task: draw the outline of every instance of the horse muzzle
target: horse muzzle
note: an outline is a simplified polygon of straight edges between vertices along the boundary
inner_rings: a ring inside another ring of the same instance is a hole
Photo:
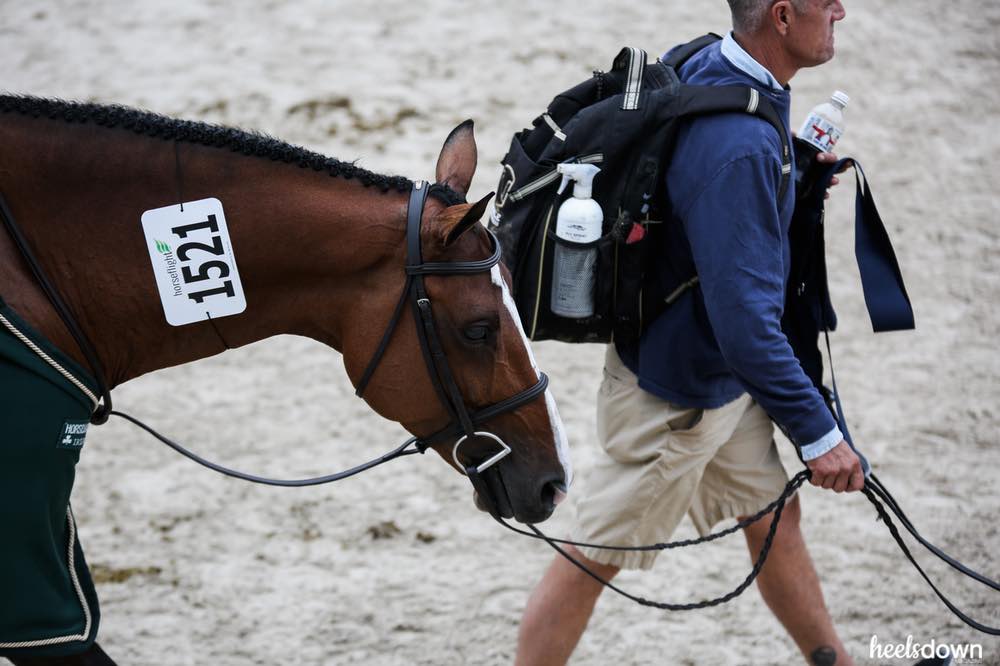
[[[462,436],[453,444],[452,455],[455,466],[466,474],[474,488],[474,501],[478,509],[489,513],[496,518],[513,518],[523,523],[536,523],[546,520],[566,495],[566,486],[561,474],[543,478],[532,484],[516,483],[512,486],[504,480],[504,469],[517,480],[523,476],[512,471],[514,465],[504,459],[511,454],[511,448],[498,436],[488,431],[477,431],[472,436],[480,442],[487,442],[492,446],[480,463],[468,464],[460,460],[459,452],[463,444],[471,440],[470,436]]]
[[[481,472],[470,466],[465,470],[474,488],[474,504],[481,510],[490,514],[496,518],[513,518],[520,522],[533,524],[542,522],[549,518],[557,506],[566,496],[566,488],[561,478],[544,480],[537,486],[535,491],[526,493],[523,497],[515,493],[513,498],[498,465]]]

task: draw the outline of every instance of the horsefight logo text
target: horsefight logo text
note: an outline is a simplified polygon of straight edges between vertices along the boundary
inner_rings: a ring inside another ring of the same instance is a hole
[[[89,426],[89,421],[84,421],[66,420],[62,426],[57,443],[57,448],[76,450],[82,449]]]
[[[170,325],[177,326],[242,313],[246,308],[246,301],[236,264],[221,202],[215,197],[146,211],[141,219],[156,283],[166,319]]]
[[[869,645],[869,659],[927,659],[952,657],[951,664],[983,664],[983,649],[981,644],[952,644],[932,639],[928,642],[919,642],[915,640],[913,635],[907,635],[905,643],[881,642],[877,635],[873,635]]]
[[[163,257],[166,267],[167,274],[170,276],[170,283],[175,297],[182,295],[181,281],[177,271],[177,262],[170,245],[159,240],[155,240],[155,245],[157,250]]]

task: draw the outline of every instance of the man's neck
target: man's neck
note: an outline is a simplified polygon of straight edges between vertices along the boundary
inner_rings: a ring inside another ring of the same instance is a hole
[[[782,49],[764,34],[749,35],[733,31],[733,36],[736,42],[759,63],[767,69],[782,86],[786,86],[799,69],[786,58]]]

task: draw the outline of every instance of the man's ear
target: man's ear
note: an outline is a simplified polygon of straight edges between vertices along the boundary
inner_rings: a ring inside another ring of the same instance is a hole
[[[461,204],[448,207],[437,216],[438,230],[443,245],[447,247],[456,241],[462,234],[470,229],[480,221],[488,205],[489,201],[493,196],[492,192],[474,204]]]
[[[782,36],[786,36],[790,27],[793,17],[792,15],[795,10],[792,4],[789,0],[780,0],[771,6],[769,17],[775,30]]]
[[[444,143],[436,165],[436,182],[447,186],[463,195],[467,194],[477,165],[477,150],[474,135],[472,119],[465,121],[452,130]]]

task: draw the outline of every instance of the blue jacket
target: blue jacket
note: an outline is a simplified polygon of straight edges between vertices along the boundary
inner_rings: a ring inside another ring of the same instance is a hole
[[[725,114],[695,119],[681,129],[666,177],[666,188],[673,219],[667,220],[659,278],[668,291],[696,273],[701,281],[673,304],[649,326],[638,345],[618,348],[624,363],[638,375],[641,388],[680,406],[716,408],[748,392],[789,435],[808,460],[840,442],[841,435],[823,398],[803,371],[780,327],[790,264],[788,231],[794,207],[794,187],[790,186],[782,201],[777,201],[781,179],[781,141],[770,124],[747,114]],[[753,86],[774,105],[788,130],[790,92],[755,78],[724,56],[720,41],[695,54],[679,71],[681,79],[688,84]],[[745,60],[750,57],[736,45]],[[729,36],[729,50],[736,44]]]

